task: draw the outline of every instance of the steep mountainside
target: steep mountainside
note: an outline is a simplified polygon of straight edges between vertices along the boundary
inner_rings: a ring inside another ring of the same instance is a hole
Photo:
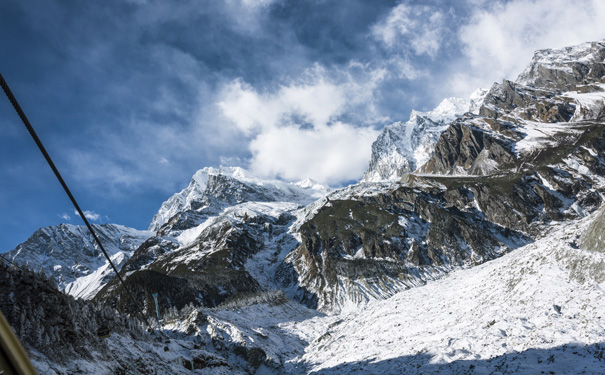
[[[506,80],[474,95],[470,103],[448,98],[434,112],[413,113],[409,122],[389,125],[374,144],[371,166],[361,182],[335,191],[309,180],[298,183],[259,179],[240,168],[205,168],[195,173],[188,187],[162,204],[147,233],[109,225],[97,227],[121,266],[121,273],[147,316],[156,317],[154,293],[158,293],[159,314],[164,318],[164,350],[176,352],[164,355],[135,329],[130,336],[136,344],[129,356],[145,353],[145,362],[173,361],[160,372],[193,368],[206,373],[402,373],[465,373],[602,372],[605,360],[601,311],[604,299],[604,223],[605,177],[605,42],[595,42],[558,50],[538,51],[527,69],[514,82]],[[105,306],[124,326],[125,318],[111,308],[132,314],[136,311],[121,283],[103,277],[104,264],[82,228],[66,225],[38,230],[28,241],[10,253],[10,258],[55,277],[61,287],[77,296],[94,297],[85,310],[93,317]],[[125,368],[125,353],[109,366],[98,364],[107,358],[94,352],[103,344],[93,344],[91,353],[68,348],[64,363],[70,358],[85,358],[109,372]],[[52,300],[77,310],[86,303],[63,296]],[[27,297],[15,289],[1,303],[6,310],[13,299]],[[128,338],[121,334],[109,347],[127,347]],[[27,286],[8,271],[5,284]],[[18,325],[26,324],[19,311],[9,310]],[[38,363],[53,364],[50,354],[43,352]],[[36,336],[29,349],[49,340]],[[49,315],[36,310],[32,315],[40,320]],[[92,317],[81,324],[96,326]]]
[[[306,300],[314,300],[322,309],[338,309],[423,283],[435,275],[457,266],[472,266],[494,258],[529,241],[541,237],[547,223],[578,218],[602,205],[605,186],[605,120],[602,116],[605,94],[600,76],[604,64],[601,55],[605,45],[601,43],[588,43],[570,50],[582,58],[582,69],[576,69],[576,59],[557,59],[563,52],[538,52],[529,68],[516,83],[508,81],[493,86],[486,95],[478,115],[468,113],[455,120],[441,135],[432,156],[421,168],[421,174],[407,174],[400,182],[365,195],[349,189],[347,194],[335,193],[300,226],[301,244],[287,259],[299,285],[308,293]],[[552,82],[542,88],[523,85],[528,80],[536,84],[559,76],[565,92],[554,89],[558,84]],[[557,62],[543,62],[545,55],[553,57]]]
[[[158,229],[156,235],[145,241],[123,267],[122,272],[128,276],[126,283],[146,301],[146,306],[153,306],[152,292],[160,292],[159,303],[161,311],[172,307],[181,308],[190,303],[206,306],[215,306],[231,298],[278,288],[275,280],[276,269],[288,253],[298,245],[289,228],[296,218],[295,214],[307,204],[326,194],[328,188],[310,180],[294,183],[271,180],[260,180],[241,168],[205,168],[195,174],[188,188],[170,198],[161,207],[150,228]],[[126,311],[133,312],[122,286],[114,280],[103,288],[96,298],[101,301],[110,301]]]
[[[577,240],[598,224],[603,231],[602,212],[600,218],[589,217],[553,226],[544,238],[485,264],[451,273],[448,277],[400,293],[385,301],[376,301],[346,314],[321,318],[290,325],[286,330],[303,334],[312,332],[304,355],[294,362],[291,373],[296,374],[519,374],[605,374],[605,350],[602,312],[605,308],[605,255],[602,247],[596,252],[577,245]]]

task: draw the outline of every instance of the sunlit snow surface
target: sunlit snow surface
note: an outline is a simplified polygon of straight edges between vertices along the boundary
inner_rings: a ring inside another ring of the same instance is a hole
[[[605,291],[605,254],[578,249],[574,242],[591,221],[590,217],[569,225],[555,225],[551,233],[543,239],[507,254],[500,258],[472,268],[453,272],[443,279],[398,294],[384,301],[375,301],[354,312],[291,323],[287,329],[311,341],[304,355],[290,362],[292,373],[359,374],[436,373],[519,373],[530,374],[553,371],[558,374],[605,373]]]

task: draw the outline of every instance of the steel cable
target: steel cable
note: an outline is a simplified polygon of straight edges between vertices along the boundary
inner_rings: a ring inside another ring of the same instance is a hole
[[[142,318],[142,322],[146,322],[146,320],[143,312],[139,305],[134,298],[130,290],[125,283],[97,236],[91,225],[88,221],[84,213],[81,209],[48,153],[33,128],[21,107],[9,87],[1,73],[0,75],[0,85],[8,98],[10,102],[33,139],[68,196],[79,215],[83,220],[94,239],[106,258],[122,284],[132,302],[133,302]]]

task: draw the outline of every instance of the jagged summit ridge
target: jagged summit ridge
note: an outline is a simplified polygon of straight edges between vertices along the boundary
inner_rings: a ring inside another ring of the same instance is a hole
[[[154,217],[149,227],[150,231],[157,231],[174,216],[179,213],[187,211],[194,211],[214,206],[218,209],[223,208],[225,204],[234,204],[249,201],[289,201],[306,204],[330,192],[330,188],[311,179],[307,179],[295,183],[269,179],[260,179],[241,167],[207,167],[197,171],[193,176],[188,186],[180,192],[175,194],[162,204],[158,212]]]
[[[403,174],[414,171],[425,163],[431,155],[435,144],[441,134],[453,120],[465,113],[471,111],[478,111],[487,90],[477,90],[471,97],[470,101],[458,98],[445,98],[433,111],[421,112],[413,110],[407,122],[396,122],[386,126],[372,146],[372,154],[368,169],[363,177],[362,182],[397,181]]]

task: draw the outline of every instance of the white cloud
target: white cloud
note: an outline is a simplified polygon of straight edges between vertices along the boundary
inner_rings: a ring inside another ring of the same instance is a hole
[[[491,4],[486,8],[477,7],[468,24],[461,27],[459,37],[464,46],[464,53],[467,59],[467,68],[462,72],[454,76],[449,82],[452,92],[457,95],[467,95],[480,85],[489,87],[493,82],[508,79],[514,80],[517,76],[528,64],[536,49],[557,48],[605,38],[605,2],[598,0],[579,0],[572,3],[567,0],[514,0],[506,3]]]
[[[288,82],[271,91],[261,92],[241,80],[232,81],[225,86],[217,104],[225,119],[241,132],[250,138],[249,150],[252,154],[248,167],[256,174],[266,177],[279,177],[289,180],[297,180],[309,177],[325,183],[335,184],[360,177],[367,166],[372,142],[377,138],[377,131],[371,127],[373,123],[384,120],[376,115],[374,92],[377,86],[386,76],[383,70],[371,70],[361,64],[351,63],[347,71],[329,71],[317,66],[307,71],[299,81]],[[342,121],[343,116],[354,119],[358,126]]]
[[[66,221],[70,221],[71,219],[70,215],[66,214],[68,213],[63,213],[57,216],[61,217],[60,218]]]
[[[251,172],[264,176],[276,176],[289,180],[300,180],[307,177],[329,184],[336,184],[345,181],[359,178],[368,166],[371,150],[371,145],[378,135],[378,131],[371,128],[358,128],[348,124],[338,122],[328,126],[318,126],[313,129],[303,129],[297,126],[276,127],[260,134],[251,142],[250,148],[253,154],[250,166]]]
[[[86,218],[93,221],[97,221],[101,219],[101,215],[89,210],[84,210],[83,212]],[[75,210],[74,209],[74,214],[79,217],[80,217],[79,213]]]
[[[341,114],[346,104],[345,94],[341,88],[336,85],[325,82],[321,77],[317,82],[280,87],[277,92],[265,94],[258,94],[254,88],[238,79],[227,86],[224,93],[225,99],[218,104],[224,115],[235,124],[239,129],[247,134],[263,128],[272,128],[283,122],[288,122],[287,116],[300,116],[302,120],[315,124],[327,124],[332,118]]]
[[[231,26],[244,32],[257,32],[260,30],[262,22],[262,17],[267,11],[271,4],[281,0],[225,0],[225,4],[227,12],[230,16],[233,22]]]
[[[429,56],[434,57],[441,47],[444,35],[446,31],[445,24],[446,17],[444,13],[431,6],[413,6],[402,3],[392,9],[386,18],[382,21],[374,25],[372,29],[372,34],[376,40],[378,40],[390,48],[397,48],[408,47],[412,49],[416,55],[420,55],[425,54]]]

